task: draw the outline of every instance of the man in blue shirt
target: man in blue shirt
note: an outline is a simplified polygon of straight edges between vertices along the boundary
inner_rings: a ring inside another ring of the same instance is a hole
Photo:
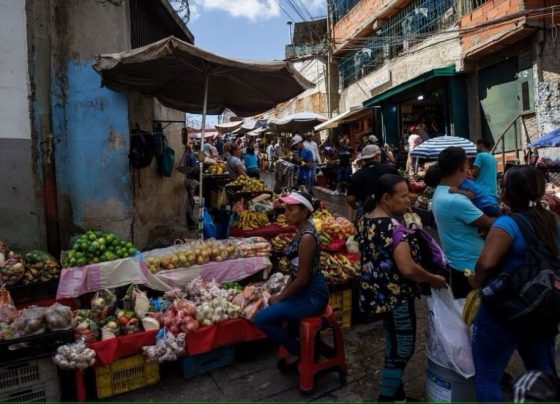
[[[441,176],[441,180],[433,196],[432,207],[442,247],[448,259],[450,267],[450,284],[455,298],[465,298],[471,288],[464,273],[465,269],[473,270],[484,244],[477,230],[487,231],[490,227],[493,219],[487,216],[479,209],[465,196],[461,194],[450,192],[451,188],[458,188],[465,178],[467,167],[467,159],[465,151],[461,148],[455,147],[449,147],[441,152],[438,159]]]
[[[300,185],[304,185],[307,189],[308,193],[312,194],[312,183],[313,177],[312,173],[313,161],[313,152],[309,149],[304,146],[303,139],[300,135],[296,134],[292,139],[291,146],[296,148],[297,158],[299,164],[298,183]]]
[[[484,191],[494,196],[497,196],[497,159],[490,153],[492,145],[490,141],[486,138],[482,138],[477,141],[478,153],[474,162],[473,174],[476,182],[481,186]]]

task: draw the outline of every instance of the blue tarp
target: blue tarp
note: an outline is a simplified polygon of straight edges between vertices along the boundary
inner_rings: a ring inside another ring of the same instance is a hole
[[[545,147],[560,147],[560,127],[549,132],[531,143],[530,146],[534,148]]]

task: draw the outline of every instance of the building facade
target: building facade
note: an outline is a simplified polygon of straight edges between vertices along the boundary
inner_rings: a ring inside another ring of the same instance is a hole
[[[19,247],[47,247],[53,252],[66,247],[73,235],[85,229],[100,228],[133,240],[140,247],[145,245],[155,227],[172,224],[181,219],[182,178],[178,173],[170,178],[159,177],[154,160],[151,166],[141,170],[131,170],[128,157],[132,130],[137,127],[151,133],[154,124],[161,120],[184,122],[184,113],[163,107],[155,100],[136,94],[118,93],[100,86],[100,77],[92,68],[96,55],[124,51],[173,35],[193,43],[194,37],[165,0],[66,1],[62,0],[0,0],[0,28],[9,45],[9,53],[0,65],[2,117],[7,124],[0,132],[0,171],[9,174],[2,177],[0,203],[3,213],[0,217],[0,237]],[[178,161],[182,153],[180,131],[183,125],[163,123],[168,142],[176,151]]]

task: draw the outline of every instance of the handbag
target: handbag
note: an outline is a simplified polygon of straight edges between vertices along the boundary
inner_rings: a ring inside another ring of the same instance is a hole
[[[556,328],[560,320],[560,259],[552,253],[549,248],[541,243],[527,219],[517,213],[510,216],[517,224],[527,244],[526,258],[524,263],[515,268],[501,272],[481,289],[483,303],[499,322],[509,328],[531,331]]]
[[[174,149],[169,146],[165,137],[163,138],[164,142],[162,150],[161,156],[158,160],[158,170],[161,176],[171,177],[172,172],[174,167],[175,159],[175,153]]]

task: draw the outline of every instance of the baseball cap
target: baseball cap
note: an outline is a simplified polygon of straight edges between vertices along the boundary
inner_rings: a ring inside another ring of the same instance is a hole
[[[372,158],[379,154],[381,154],[381,149],[376,145],[368,145],[363,148],[362,152],[356,159],[357,161]]]
[[[297,134],[293,136],[291,142],[291,146],[294,146],[303,140],[303,138],[299,135]]]
[[[312,200],[308,194],[299,192],[293,192],[288,195],[278,199],[287,204],[300,204],[307,208],[310,212],[314,211]]]
[[[378,138],[374,135],[370,135],[368,138],[370,142],[375,143],[379,142],[378,141]]]

